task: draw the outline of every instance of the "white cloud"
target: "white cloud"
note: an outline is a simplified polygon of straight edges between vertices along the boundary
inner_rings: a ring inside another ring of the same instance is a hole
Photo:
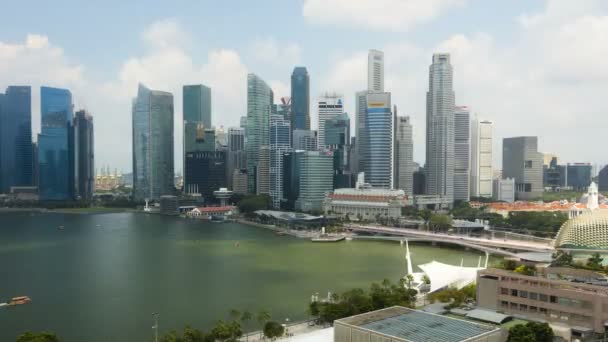
[[[302,11],[306,20],[312,23],[324,25],[333,25],[352,28],[363,28],[377,30],[400,31],[406,31],[417,25],[428,21],[455,7],[464,5],[467,0],[426,0],[422,1],[416,0],[305,0]]]
[[[292,66],[300,62],[301,54],[301,49],[299,45],[295,43],[286,43],[285,45],[281,45],[275,38],[269,37],[264,38],[260,38],[253,41],[250,47],[252,55],[258,61],[275,65],[285,65]]]

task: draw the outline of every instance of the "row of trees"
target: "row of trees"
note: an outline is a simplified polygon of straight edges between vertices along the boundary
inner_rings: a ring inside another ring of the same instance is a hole
[[[431,303],[438,301],[442,303],[450,303],[446,306],[449,308],[453,308],[460,307],[464,303],[470,302],[475,300],[476,296],[476,284],[471,284],[466,286],[461,289],[453,288],[449,288],[429,294],[428,297]]]
[[[415,307],[417,291],[409,287],[407,280],[401,279],[395,284],[386,279],[380,284],[374,282],[368,291],[360,288],[352,289],[341,294],[334,294],[329,301],[318,302],[318,301],[310,303],[309,308],[309,313],[316,318],[318,324],[332,324],[334,320],[385,308],[393,306]]]
[[[571,254],[563,251],[558,251],[553,255],[553,259],[552,266],[559,267],[571,267],[590,270],[595,271],[608,273],[608,266],[603,265],[604,258],[598,253],[592,254],[585,262],[581,261],[574,261]]]

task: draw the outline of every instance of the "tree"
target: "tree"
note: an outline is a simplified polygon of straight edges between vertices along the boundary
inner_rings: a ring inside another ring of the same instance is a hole
[[[599,253],[594,253],[587,261],[587,266],[593,269],[601,269],[603,268],[602,261],[603,263],[603,258],[601,257]]]
[[[432,213],[431,211],[427,209],[422,209],[424,210],[420,210],[418,214],[425,222],[426,223],[428,223],[433,214]]]
[[[243,335],[242,330],[240,324],[236,321],[228,322],[221,320],[216,323],[216,326],[212,329],[211,333],[213,337],[217,340],[224,341],[237,341]]]
[[[529,322],[525,324],[519,324],[514,326],[509,329],[509,334],[507,342],[552,342],[554,335],[553,331],[547,323]]]
[[[47,332],[35,333],[30,332],[26,332],[17,338],[17,342],[59,342],[59,340],[55,334]]]
[[[536,270],[535,267],[532,266],[532,267],[522,264],[513,270],[513,272],[529,276],[533,276],[534,275]]]
[[[246,310],[242,313],[242,314],[240,318],[242,323],[245,324],[253,318],[253,317],[252,313]],[[246,341],[248,341],[248,335],[246,335]]]
[[[572,256],[570,253],[562,251],[563,250],[558,250],[557,252],[552,255],[553,259],[552,266],[556,267],[565,266],[569,266],[572,264],[573,260]]]
[[[450,228],[451,228],[452,223],[452,219],[447,215],[443,214],[433,214],[430,219],[430,226],[432,230],[437,231],[446,231]]]
[[[424,274],[422,277],[422,281],[426,284],[430,284],[431,283],[430,279],[427,274]]]
[[[262,311],[259,311],[256,317],[256,319],[263,331],[263,328],[266,322],[268,322],[271,318],[271,316],[269,312],[265,310],[260,310]]]
[[[279,323],[275,321],[269,321],[265,323],[263,330],[264,336],[273,339],[283,336],[285,328]]]

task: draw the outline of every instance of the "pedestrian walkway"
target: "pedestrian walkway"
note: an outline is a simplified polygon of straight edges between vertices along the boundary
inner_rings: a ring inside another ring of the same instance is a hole
[[[308,339],[301,339],[307,336],[319,336],[322,334],[319,332],[328,328],[320,325],[310,325],[309,321],[304,322],[296,323],[287,326],[286,333],[288,335],[277,339],[283,341],[308,341]],[[240,341],[253,342],[267,342],[272,340],[261,336],[261,331],[255,331],[241,337]],[[317,341],[326,341],[320,339]],[[333,337],[332,339],[327,341],[333,341]],[[333,327],[332,330],[332,337],[333,335]]]

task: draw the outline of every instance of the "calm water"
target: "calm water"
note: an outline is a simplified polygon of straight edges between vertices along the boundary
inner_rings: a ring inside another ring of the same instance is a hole
[[[176,218],[130,213],[90,215],[58,214],[1,213],[0,218],[0,300],[5,301],[13,296],[27,295],[33,298],[32,304],[0,309],[0,341],[14,341],[19,332],[47,330],[56,332],[63,341],[151,341],[152,312],[160,312],[160,332],[182,328],[186,323],[206,330],[215,320],[225,317],[230,308],[255,312],[266,308],[277,321],[289,317],[291,321],[305,319],[307,304],[313,292],[341,291],[353,287],[367,287],[372,282],[388,278],[394,281],[403,275],[405,267],[403,248],[396,242],[354,241],[332,244],[317,244],[234,223],[214,224]],[[411,248],[414,265],[434,260],[458,264],[463,257],[466,265],[476,265],[479,253],[414,244]]]

